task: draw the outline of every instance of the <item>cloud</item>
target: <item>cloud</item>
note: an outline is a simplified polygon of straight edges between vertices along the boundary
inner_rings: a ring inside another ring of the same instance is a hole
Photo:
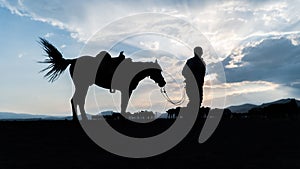
[[[260,34],[266,34],[270,32],[282,32],[298,30],[300,25],[298,19],[299,11],[296,7],[300,5],[298,1],[263,1],[255,2],[250,0],[246,1],[222,1],[222,3],[215,1],[151,1],[141,1],[137,2],[133,1],[126,1],[126,3],[113,3],[109,1],[87,1],[65,2],[62,6],[60,1],[55,0],[47,2],[15,1],[8,1],[2,0],[0,5],[7,8],[14,14],[29,17],[34,20],[48,23],[52,25],[66,30],[70,32],[70,36],[81,41],[85,41],[101,28],[115,20],[122,17],[143,12],[156,12],[168,14],[184,19],[193,24],[198,30],[206,35],[220,54],[224,57],[230,53],[232,49],[242,41],[245,37],[256,36]],[[151,18],[147,18],[148,23],[151,23]],[[112,33],[117,33],[118,31],[113,30]],[[171,29],[167,31],[179,31]]]
[[[188,17],[191,21],[199,30],[203,31],[213,45],[216,50],[221,56],[223,58],[230,54],[232,50],[238,46],[243,41],[251,37],[256,38],[260,36],[283,34],[287,32],[299,30],[299,11],[296,6],[299,5],[299,1],[222,1],[222,3],[212,4],[207,4],[202,10],[198,10],[198,6],[190,7],[190,12]]]
[[[275,83],[273,83],[266,81],[243,81],[241,82],[225,83],[217,85],[208,86],[204,86],[205,88],[209,88],[216,91],[217,93],[217,90],[226,90],[226,96],[243,94],[247,94],[255,92],[260,92],[264,91],[273,90],[280,86],[279,85]]]
[[[64,44],[59,47],[62,49],[68,47]]]
[[[138,13],[149,12],[155,12],[167,14],[183,19],[189,22],[207,37],[222,60],[231,53],[233,49],[246,39],[269,35],[283,34],[287,32],[298,31],[300,27],[300,23],[298,17],[300,12],[297,7],[300,3],[299,1],[250,1],[222,1],[221,3],[218,1],[162,1],[126,1],[126,3],[105,1],[87,1],[65,2],[62,6],[60,1],[56,0],[46,2],[16,1],[10,1],[2,0],[0,4],[10,10],[14,14],[30,18],[37,21],[44,22],[68,31],[71,37],[84,42],[100,29],[108,25],[115,20]],[[147,18],[143,17],[142,23],[150,23],[149,27],[154,26],[154,29],[161,30],[170,34],[177,34],[181,31],[188,32],[183,25],[174,20],[170,20],[164,25],[177,25],[179,29],[173,29],[170,27],[158,27],[163,24],[156,21],[151,25],[153,21],[151,17]],[[138,30],[141,26],[137,21],[134,27],[129,23],[123,23],[117,29],[113,29],[109,32],[102,32],[112,38],[116,39],[125,33],[121,30],[129,30],[125,27],[130,26],[134,29]]]
[[[225,107],[233,104],[240,104],[247,103],[260,104],[264,102],[273,101],[276,99],[287,97],[294,97],[297,95],[290,87],[284,86],[279,84],[266,81],[244,81],[240,82],[236,82],[217,84],[205,84],[204,89],[204,105],[214,107]]]
[[[0,0],[0,5],[10,10],[12,14],[29,18],[34,21],[43,22],[68,32],[73,39],[91,45],[85,52],[91,55],[97,54],[101,50],[106,50],[115,45],[111,51],[115,57],[121,50],[125,50],[126,56],[135,56],[136,60],[152,61],[159,57],[159,63],[163,65],[165,71],[173,76],[177,81],[181,77],[180,72],[185,60],[192,55],[193,44],[204,47],[208,70],[206,81],[216,86],[215,90],[222,89],[222,67],[209,64],[216,60],[220,61],[226,58],[223,62],[228,83],[223,84],[229,88],[229,97],[234,97],[233,101],[240,101],[234,96],[243,95],[237,89],[251,95],[261,93],[274,92],[271,86],[284,84],[292,88],[299,88],[299,79],[296,74],[299,70],[299,46],[300,42],[299,1],[276,0],[254,1],[250,0],[244,1],[170,1],[114,1],[65,1],[62,5],[60,0],[44,1],[25,1],[19,0],[13,1]],[[151,15],[145,15],[140,18],[126,20],[126,16],[145,12],[156,12],[171,15],[179,18],[155,17]],[[141,36],[137,35],[131,36],[134,32],[150,31],[159,32],[168,36],[162,36],[150,34]],[[200,37],[205,44],[197,44],[191,43]],[[196,28],[199,36],[193,36],[195,32],[191,32],[191,27]],[[125,19],[121,22],[117,22],[113,25],[109,24],[121,18]],[[186,45],[182,39],[186,39],[191,45]],[[105,31],[97,32],[102,28],[107,27]],[[72,50],[72,46],[68,44],[68,50]],[[215,50],[218,55],[211,54]],[[175,92],[175,82],[172,90]],[[44,35],[51,37],[51,33]],[[65,48],[62,44],[59,48]]]
[[[159,49],[159,45],[160,43],[158,41],[146,42],[141,41],[140,44],[140,45],[145,46],[145,47],[150,49],[153,50],[158,50]]]
[[[285,37],[274,37],[272,38],[265,39],[254,45],[245,46],[239,50],[238,54],[234,53],[224,60],[225,70],[227,82],[256,81],[260,80],[283,84],[295,87],[298,85],[290,85],[292,84],[296,84],[299,80],[298,72],[300,72],[300,45],[294,45],[291,40]]]
[[[18,56],[18,58],[22,58],[25,54],[23,53],[19,53]]]
[[[144,1],[140,2],[132,1],[123,2],[99,1],[92,1],[86,2],[86,1],[66,2],[61,6],[61,1],[56,0],[45,2],[35,2],[18,0],[12,1],[1,0],[0,5],[9,9],[13,15],[14,14],[24,17],[28,17],[33,20],[47,23],[59,28],[64,29],[70,32],[70,36],[77,39],[77,40],[84,41],[88,40],[91,36],[101,28],[115,20],[122,17],[127,16],[138,13],[151,12],[169,13],[175,10],[159,7],[161,5],[168,5],[172,2],[148,2]]]
[[[55,34],[50,32],[48,33],[47,33],[43,36],[46,38],[47,38],[51,37]]]

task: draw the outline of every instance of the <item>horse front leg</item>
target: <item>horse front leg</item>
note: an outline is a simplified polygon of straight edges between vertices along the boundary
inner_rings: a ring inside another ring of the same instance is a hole
[[[124,91],[121,90],[121,114],[125,114],[126,112],[126,111],[130,97],[132,93],[132,91],[128,91],[124,90],[126,91],[122,90]]]

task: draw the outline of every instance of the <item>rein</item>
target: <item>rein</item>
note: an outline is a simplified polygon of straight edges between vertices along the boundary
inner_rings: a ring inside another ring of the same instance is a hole
[[[184,89],[182,93],[182,97],[179,101],[175,101],[171,100],[167,93],[165,89],[165,87],[162,87],[160,90],[160,91],[165,99],[172,104],[178,106],[182,104],[183,103],[184,103],[186,95],[185,96],[185,91]]]

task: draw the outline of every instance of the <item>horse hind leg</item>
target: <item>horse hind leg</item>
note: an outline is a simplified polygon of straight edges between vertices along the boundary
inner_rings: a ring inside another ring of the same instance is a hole
[[[78,106],[80,111],[82,120],[88,120],[84,107],[85,103],[86,93],[87,95],[88,85],[87,87],[81,88],[80,88],[76,90],[76,86],[75,88],[75,92],[71,100],[72,107],[73,117],[74,120],[78,120],[77,113],[77,106]]]
[[[77,105],[74,104],[74,100],[72,97],[71,101],[72,113],[73,121],[78,121],[77,113],[76,109],[77,111]]]

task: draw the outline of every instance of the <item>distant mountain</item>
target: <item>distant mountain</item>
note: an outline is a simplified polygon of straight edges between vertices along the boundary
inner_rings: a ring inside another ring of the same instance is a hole
[[[66,119],[69,120],[73,118],[69,116],[56,116],[40,115],[29,114],[21,113],[4,112],[0,112],[0,120],[25,120],[29,119],[34,120],[64,120]]]
[[[116,112],[109,110],[108,111],[104,111],[99,114],[103,116],[112,115],[113,113],[117,113]]]
[[[256,107],[259,108],[263,108],[273,104],[283,104],[288,103],[294,98],[288,98],[286,99],[282,99],[274,101],[275,102],[264,103],[260,105],[249,104],[245,104],[233,106],[227,107],[229,109],[234,113],[246,113],[251,109]],[[298,106],[299,108],[300,106],[300,101],[298,100],[296,100],[296,102]]]
[[[4,112],[0,112],[0,120],[72,120],[72,116],[55,116],[43,115],[39,115],[20,113]],[[254,108],[263,108],[273,104],[282,104],[289,103],[292,99],[293,98],[289,98],[285,99],[281,99],[273,102],[266,103],[260,104],[262,105],[246,104],[238,105],[227,107],[231,112],[236,113],[246,113],[250,110]],[[167,118],[167,113],[158,113],[156,118]],[[110,115],[115,112],[111,111],[105,111],[98,114],[101,115]],[[300,109],[300,101],[298,100],[296,100],[297,105]],[[92,115],[91,114],[87,114],[88,119],[92,119]],[[80,114],[78,118],[81,119],[81,118]]]
[[[44,118],[42,119],[44,120],[71,120],[74,118],[71,116],[48,116]]]
[[[88,120],[89,118],[89,120],[93,118],[91,117],[94,115],[90,114],[87,113],[86,115]],[[80,114],[78,117],[79,120],[82,120],[82,116]]]
[[[238,113],[246,113],[251,109],[255,107],[257,107],[257,105],[251,104],[244,104],[240,105],[227,107],[231,112]]]
[[[168,115],[167,113],[162,113],[156,118],[165,119],[166,119]]]
[[[48,116],[45,115],[38,115],[19,113],[21,114],[17,113],[7,112],[0,112],[0,119],[27,119],[31,118],[29,119],[34,118],[44,118]]]
[[[285,99],[281,99],[273,102],[267,103],[263,103],[263,104],[259,106],[257,106],[261,108],[266,107],[272,104],[283,104],[288,103],[294,98],[289,98]],[[298,100],[296,100],[297,106],[300,107],[300,101]]]

